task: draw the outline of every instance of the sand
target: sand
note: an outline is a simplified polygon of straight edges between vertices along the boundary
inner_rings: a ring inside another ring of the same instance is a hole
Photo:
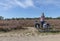
[[[60,35],[47,35],[43,36],[2,36],[0,37],[0,41],[60,41]]]
[[[23,30],[18,30],[7,32],[0,32],[0,41],[60,41],[60,34],[56,33],[58,34],[53,34],[43,35],[42,34],[40,35],[36,34],[36,32],[33,32],[37,30],[34,28],[30,28],[32,29],[28,28],[31,30],[27,30],[21,31]],[[31,34],[31,32],[32,32],[32,33]]]

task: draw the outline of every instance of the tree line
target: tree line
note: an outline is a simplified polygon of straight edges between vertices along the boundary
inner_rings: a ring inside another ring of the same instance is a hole
[[[39,17],[37,18],[5,18],[2,16],[0,16],[0,20],[30,20],[41,19]],[[53,18],[51,17],[47,17],[44,19],[60,19],[60,17]]]

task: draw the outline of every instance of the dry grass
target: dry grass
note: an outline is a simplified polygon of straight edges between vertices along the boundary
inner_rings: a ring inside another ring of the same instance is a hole
[[[21,29],[23,27],[34,27],[34,24],[35,20],[0,20],[0,30],[1,30],[5,29],[3,30],[8,29],[8,30],[15,29]],[[52,27],[58,30],[60,30],[60,20],[56,19],[58,20],[49,19],[51,20],[46,20]],[[39,21],[39,20],[38,19],[38,21]]]

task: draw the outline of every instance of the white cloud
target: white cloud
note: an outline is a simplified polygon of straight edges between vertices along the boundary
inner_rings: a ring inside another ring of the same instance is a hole
[[[3,0],[5,1],[1,0],[3,1],[0,0],[0,10],[6,10],[13,7],[14,5],[14,4],[12,0]]]
[[[42,6],[46,5],[44,6],[52,5],[60,7],[60,1],[58,0],[22,0],[24,1],[18,0],[0,0],[0,11],[2,9],[6,9],[4,10],[8,9],[13,8],[18,6],[22,8],[34,7],[36,3],[38,6],[38,3],[41,7],[42,4]]]
[[[18,0],[15,0],[16,4],[21,7],[25,8],[29,7],[33,7],[34,5],[33,0],[26,0],[22,2]]]
[[[33,0],[23,0],[25,1],[17,0],[4,0],[2,1],[0,0],[0,9],[7,9],[11,8],[15,6],[19,6],[23,8],[33,7],[34,5]]]

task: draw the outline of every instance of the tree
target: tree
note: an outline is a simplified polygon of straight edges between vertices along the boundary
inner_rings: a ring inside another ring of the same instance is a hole
[[[0,20],[4,20],[4,17],[0,16]]]
[[[60,19],[60,17],[55,18],[58,19]]]
[[[54,19],[51,17],[46,17],[46,19]]]

